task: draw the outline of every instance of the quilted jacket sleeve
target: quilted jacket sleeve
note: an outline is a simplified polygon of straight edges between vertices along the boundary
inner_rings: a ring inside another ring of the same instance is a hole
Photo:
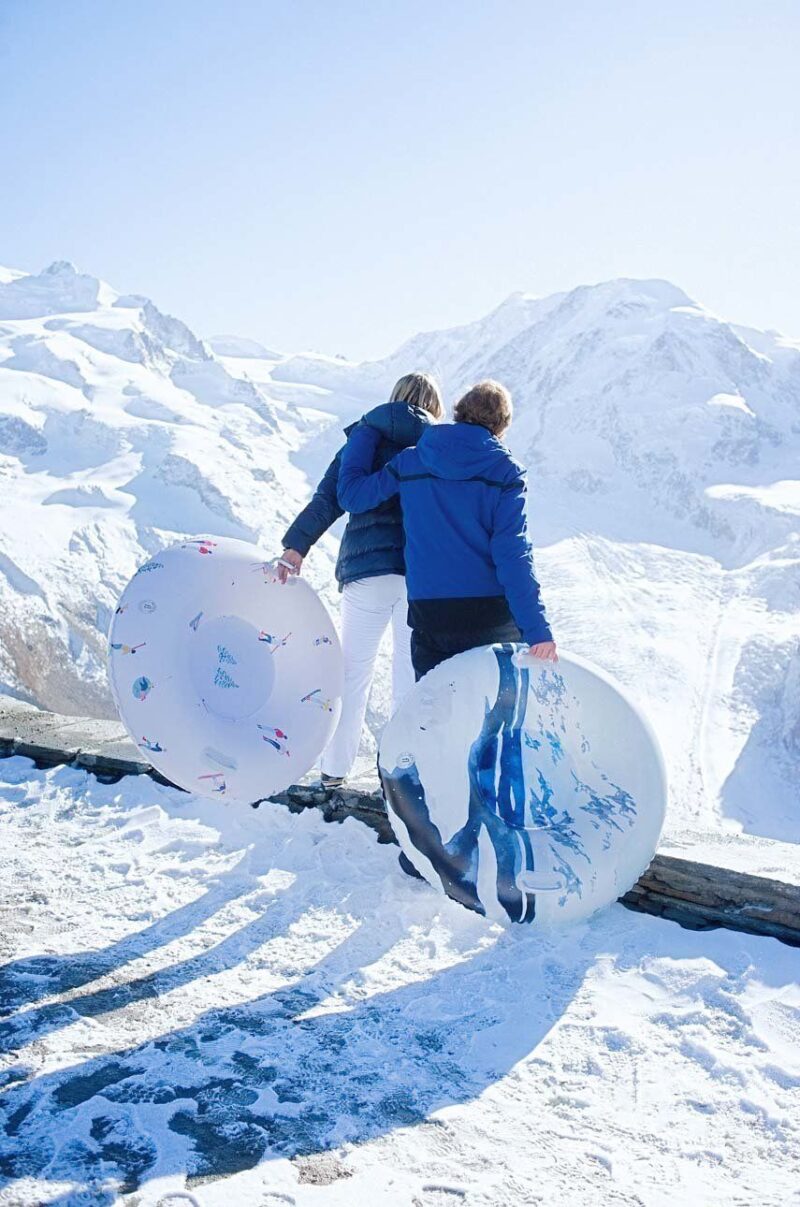
[[[328,467],[311,500],[298,516],[283,537],[283,547],[293,549],[305,557],[311,547],[331,526],[344,512],[337,499],[337,487],[343,450],[340,449]]]

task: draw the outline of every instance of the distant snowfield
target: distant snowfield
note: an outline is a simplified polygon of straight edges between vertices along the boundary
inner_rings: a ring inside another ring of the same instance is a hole
[[[0,688],[58,711],[112,715],[104,665],[105,634],[118,594],[140,561],[175,537],[201,532],[242,537],[272,553],[339,443],[343,425],[384,398],[399,373],[426,368],[439,374],[450,403],[468,383],[490,374],[510,385],[517,403],[510,445],[529,469],[531,522],[545,598],[559,643],[616,674],[651,716],[664,747],[672,785],[666,839],[672,846],[741,850],[743,839],[773,839],[777,871],[790,867],[800,813],[800,345],[781,336],[727,324],[664,281],[616,281],[546,298],[514,295],[485,318],[460,328],[419,335],[384,361],[362,364],[312,354],[288,356],[231,335],[205,343],[142,296],[120,296],[109,286],[61,262],[35,277],[4,269],[0,278]],[[339,601],[332,579],[338,536],[333,532],[309,556],[306,573],[335,611]],[[388,691],[383,667],[368,717],[374,734],[385,719]]]
[[[800,1179],[800,996],[797,952],[776,942],[719,931],[696,933],[613,906],[589,923],[552,935],[494,927],[399,872],[395,851],[354,820],[327,826],[317,814],[211,804],[137,777],[108,787],[73,769],[37,772],[26,759],[0,761],[0,849],[3,917],[0,940],[11,960],[2,971],[2,1115],[7,1129],[0,1146],[0,1203],[15,1207],[201,1204],[205,1207],[329,1207],[371,1202],[389,1207],[497,1207],[508,1204],[617,1204],[621,1207],[671,1207],[675,1204],[776,1207],[795,1202]]]

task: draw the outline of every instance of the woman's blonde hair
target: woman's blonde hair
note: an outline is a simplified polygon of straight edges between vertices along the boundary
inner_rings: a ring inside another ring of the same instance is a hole
[[[478,383],[465,393],[454,407],[454,418],[456,423],[463,422],[485,427],[496,436],[500,436],[511,424],[513,413],[512,399],[508,390],[497,381],[487,380]]]
[[[417,407],[430,413],[437,421],[443,418],[445,411],[439,387],[436,381],[429,373],[409,373],[400,378],[394,385],[389,402],[403,402]]]

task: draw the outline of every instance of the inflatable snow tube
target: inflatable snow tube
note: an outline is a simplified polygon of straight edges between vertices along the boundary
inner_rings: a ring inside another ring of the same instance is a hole
[[[239,540],[195,538],[173,545],[142,565],[124,591],[113,619],[109,639],[109,672],[115,703],[128,733],[154,767],[175,784],[198,794],[253,802],[284,789],[310,769],[328,741],[338,721],[343,678],[341,648],[331,617],[312,587],[296,576],[281,586],[273,566],[257,548]]]
[[[557,665],[522,656],[523,646],[495,645],[468,651],[439,665],[414,687],[388,725],[380,743],[379,771],[393,829],[404,853],[425,880],[465,906],[497,921],[543,925],[578,921],[622,896],[648,867],[656,848],[666,808],[666,776],[660,749],[647,721],[611,677],[581,658],[562,654]]]

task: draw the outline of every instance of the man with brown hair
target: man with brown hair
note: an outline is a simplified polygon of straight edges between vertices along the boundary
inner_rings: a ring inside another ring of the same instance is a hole
[[[432,425],[424,431],[416,447],[404,450],[376,473],[371,473],[378,434],[364,421],[353,429],[343,452],[339,474],[338,495],[341,507],[356,513],[376,507],[396,494],[400,497],[403,519],[412,659],[417,680],[446,658],[474,647],[501,642],[525,642],[535,656],[556,661],[555,646],[540,597],[527,530],[525,472],[501,441],[512,419],[512,403],[508,391],[496,381],[484,381],[471,388],[456,404],[453,424]]]
[[[479,383],[468,390],[456,404],[454,408],[454,419],[456,423],[461,422],[471,423],[485,427],[500,440],[512,423],[513,407],[510,394],[506,388],[496,381],[488,380]]]

